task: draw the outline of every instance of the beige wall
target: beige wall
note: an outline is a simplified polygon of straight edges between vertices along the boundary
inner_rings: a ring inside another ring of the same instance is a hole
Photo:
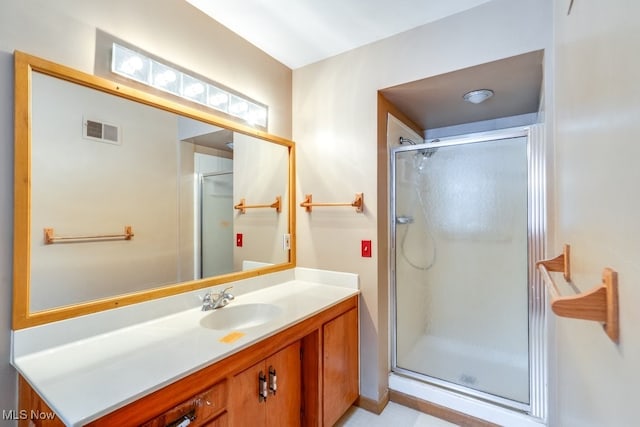
[[[193,165],[178,165],[177,117],[173,114],[34,72],[32,112],[31,248],[30,307],[36,311],[147,289],[165,284],[194,279],[193,269],[182,270],[182,265],[193,266],[193,194],[192,188],[178,190],[179,171],[193,176]],[[128,241],[124,240],[47,245],[43,241],[42,229],[52,227],[57,235],[75,236],[123,233],[125,224],[132,226],[135,237]],[[100,120],[120,127],[121,144],[109,144],[82,137],[82,119]],[[181,201],[178,197],[185,198],[184,205],[192,212],[180,221],[178,207]],[[192,243],[179,249],[176,243],[179,238]],[[187,229],[183,234],[179,228],[180,223]]]
[[[350,201],[356,192],[364,192],[365,212],[357,215],[353,209],[317,209],[310,214],[298,213],[298,265],[359,273],[362,293],[361,318],[361,394],[368,398],[378,400],[386,389],[388,366],[387,301],[388,277],[377,277],[377,263],[387,263],[388,247],[377,247],[377,229],[378,207],[384,208],[385,200],[377,200],[377,123],[377,90],[390,86],[448,72],[550,46],[551,9],[549,0],[495,0],[476,8],[294,71],[293,78],[293,137],[297,144],[298,200],[306,193],[313,193],[314,201]],[[360,243],[362,239],[373,240],[373,258],[360,258]]]
[[[268,204],[275,202],[276,195],[281,197],[281,213],[271,208],[248,209],[243,215],[239,210],[234,210],[234,238],[237,233],[243,233],[243,247],[233,246],[235,271],[242,270],[243,261],[251,261],[276,264],[287,262],[289,258],[289,250],[284,250],[282,245],[284,234],[288,232],[288,219],[290,195],[288,189],[289,156],[287,147],[275,144],[268,144],[261,140],[237,133],[234,136],[234,173],[233,177],[234,205],[244,198],[247,205]]]
[[[606,2],[576,2],[571,15],[566,16],[567,2],[555,2],[555,72],[550,76],[556,91],[544,95],[554,128],[557,179],[550,189],[556,195],[551,226],[558,230],[552,250],[571,242],[577,285],[584,291],[597,282],[603,266],[611,266],[620,273],[621,344],[615,347],[595,323],[561,319],[557,321],[557,414],[554,425],[634,425],[636,388],[640,380],[640,340],[634,330],[639,321],[640,290],[638,200],[635,187],[640,177],[635,163],[640,156],[638,145],[638,90],[637,21],[640,6],[633,0]],[[362,394],[376,400],[384,387],[387,359],[386,336],[377,336],[387,318],[386,296],[378,288],[377,262],[386,262],[387,248],[375,247],[377,210],[376,189],[376,91],[381,88],[450,71],[549,46],[550,0],[495,0],[473,10],[306,67],[294,72],[293,93],[294,119],[293,136],[298,142],[298,198],[310,191],[318,201],[348,201],[357,192],[365,192],[365,213],[357,214],[348,208],[320,210],[298,216],[299,265],[359,272],[363,292],[362,321]],[[111,1],[49,0],[11,0],[2,2],[0,20],[0,93],[12,94],[12,51],[17,48],[91,73],[96,27],[236,89],[271,106],[270,133],[291,137],[291,71],[176,0]],[[12,98],[6,95],[0,109],[0,314],[0,408],[11,408],[15,403],[15,373],[8,363],[11,301],[13,161]],[[360,239],[374,240],[374,258],[365,259],[359,257]]]
[[[3,96],[0,106],[0,382],[0,409],[14,408],[16,399],[16,373],[8,363],[10,356],[10,323],[12,293],[13,183],[13,50],[20,50],[91,73],[93,72],[96,29],[100,29],[179,65],[238,90],[270,107],[269,133],[291,138],[291,70],[208,18],[181,0],[55,0],[3,0],[0,5],[0,92]]]
[[[558,254],[564,242],[571,244],[572,268],[578,288],[585,291],[599,283],[602,269],[607,266],[619,271],[620,345],[612,343],[597,323],[570,319],[557,319],[557,409],[556,426],[638,426],[637,404],[640,379],[640,264],[639,182],[640,86],[637,79],[640,74],[640,29],[637,18],[640,13],[640,4],[633,0],[615,0],[604,2],[575,1],[571,14],[567,16],[567,2],[556,2],[554,17],[555,43],[555,131],[556,181],[553,186],[556,193],[554,225],[557,231],[553,247]]]

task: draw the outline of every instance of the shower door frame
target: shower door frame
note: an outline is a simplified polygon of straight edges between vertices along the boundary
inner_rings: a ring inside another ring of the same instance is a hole
[[[195,231],[197,235],[195,240],[198,246],[196,252],[198,254],[196,277],[200,278],[204,278],[204,253],[203,231],[204,213],[203,211],[204,207],[204,180],[209,177],[216,176],[231,175],[233,179],[233,170],[221,170],[221,171],[201,173],[198,174],[198,195],[197,218],[195,222],[197,224],[197,228]]]
[[[389,263],[390,267],[391,296],[390,301],[391,325],[391,371],[412,378],[483,401],[488,402],[521,412],[540,420],[546,420],[548,401],[547,378],[548,374],[547,361],[547,303],[544,285],[535,267],[536,260],[543,259],[544,254],[546,227],[546,196],[545,145],[543,139],[539,137],[544,125],[531,125],[523,127],[511,128],[452,137],[442,138],[438,141],[408,146],[403,145],[390,148],[390,220],[389,224],[391,246]],[[527,225],[528,287],[529,379],[529,404],[522,403],[398,367],[397,362],[397,332],[396,223],[396,153],[417,151],[421,149],[457,146],[516,138],[526,137],[527,165]]]

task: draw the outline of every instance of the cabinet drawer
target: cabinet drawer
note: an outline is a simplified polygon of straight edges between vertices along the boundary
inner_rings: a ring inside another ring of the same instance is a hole
[[[227,385],[226,381],[222,381],[209,389],[178,405],[153,419],[148,421],[141,426],[144,427],[175,427],[183,425],[196,426],[208,425],[217,426],[224,426],[224,415],[212,421],[212,424],[206,423],[215,416],[222,413],[226,409],[227,389]]]
[[[195,397],[198,405],[198,418],[203,421],[211,417],[216,414],[218,414],[226,408],[227,390],[227,382],[224,381],[215,385],[211,388]]]
[[[206,422],[203,426],[204,427],[228,427],[229,423],[228,419],[228,415],[226,412],[221,415],[210,421]]]

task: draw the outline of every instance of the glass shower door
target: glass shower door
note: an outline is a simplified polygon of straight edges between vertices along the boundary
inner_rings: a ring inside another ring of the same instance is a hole
[[[394,149],[392,172],[392,236],[394,251],[394,284],[393,371],[478,397],[521,408],[529,406],[528,213],[527,137],[512,138],[427,148],[429,144]]]
[[[200,216],[201,224],[201,277],[208,277],[234,272],[233,250],[235,242],[233,234],[233,172],[222,172],[203,174],[201,178],[201,212]]]

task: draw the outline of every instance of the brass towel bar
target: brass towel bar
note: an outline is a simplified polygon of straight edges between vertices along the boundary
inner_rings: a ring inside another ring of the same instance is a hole
[[[247,205],[244,198],[241,199],[239,203],[234,206],[234,209],[240,210],[242,214],[246,213],[246,209],[261,208],[272,208],[276,209],[276,212],[281,213],[281,196],[277,196],[275,202],[271,204],[267,204]]]
[[[360,213],[363,212],[364,208],[363,193],[356,193],[354,201],[349,203],[312,203],[312,194],[306,194],[304,201],[299,206],[304,207],[306,212],[312,212],[312,207],[324,207],[343,206],[356,207],[356,212]]]
[[[603,322],[604,330],[611,340],[617,343],[619,339],[619,317],[617,272],[609,268],[604,269],[602,275],[602,283],[590,291],[571,296],[561,296],[557,286],[549,272],[562,272],[566,281],[571,281],[570,264],[570,245],[564,245],[563,254],[552,259],[540,261],[536,264],[541,272],[551,299],[551,307],[554,313],[559,316],[580,319]]]
[[[132,228],[132,226],[124,226],[124,234],[110,234],[96,235],[74,236],[55,236],[53,228],[44,228],[44,244],[51,244],[63,242],[75,242],[99,240],[110,240],[117,239],[130,240],[134,235]]]

